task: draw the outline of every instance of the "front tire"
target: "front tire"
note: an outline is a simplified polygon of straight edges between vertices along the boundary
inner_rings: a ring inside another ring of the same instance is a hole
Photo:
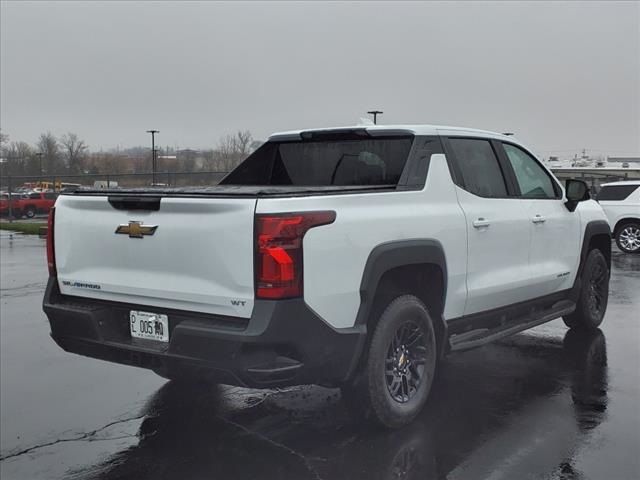
[[[626,253],[633,253],[640,254],[640,222],[630,222],[632,223],[627,223],[618,229],[615,236],[615,240],[617,245],[620,250]]]
[[[27,207],[25,211],[25,213],[26,217],[30,219],[35,217],[36,213],[36,209],[33,207]]]
[[[588,330],[595,330],[602,323],[608,303],[609,283],[610,271],[606,259],[600,250],[594,249],[589,252],[586,258],[582,275],[580,291],[575,311],[571,314],[563,317],[563,320],[568,327],[573,329]]]
[[[421,411],[428,397],[434,377],[437,359],[436,339],[432,320],[424,304],[414,295],[404,295],[390,302],[382,314],[373,332],[366,355],[365,364],[353,383],[343,388],[343,396],[352,409],[359,409],[364,416],[387,428],[398,428],[411,422]]]

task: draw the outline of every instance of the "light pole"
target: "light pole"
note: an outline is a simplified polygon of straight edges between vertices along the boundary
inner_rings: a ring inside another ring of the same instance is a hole
[[[43,157],[43,153],[42,152],[38,152],[35,154],[39,159],[39,174],[41,175],[44,173],[42,159]]]
[[[160,132],[157,130],[152,130],[154,129],[150,130],[147,130],[147,133],[150,133],[152,137],[152,184],[156,184],[156,159],[155,138],[155,134]]]
[[[377,124],[377,116],[382,114],[385,112],[378,110],[367,111],[368,114],[373,115],[373,123],[376,124]]]

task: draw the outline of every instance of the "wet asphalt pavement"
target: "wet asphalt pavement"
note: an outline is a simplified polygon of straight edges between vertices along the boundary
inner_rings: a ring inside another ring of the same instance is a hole
[[[67,354],[53,343],[41,304],[46,278],[44,239],[0,232],[1,275],[0,346],[0,476],[2,480],[71,478],[76,479],[442,479],[640,479],[640,257],[614,253],[609,306],[601,331],[588,336],[572,335],[559,319],[496,344],[447,357],[425,411],[409,426],[398,431],[379,431],[348,416],[338,391],[315,387],[298,387],[275,391],[258,391],[225,386],[194,388],[163,380],[151,372]]]

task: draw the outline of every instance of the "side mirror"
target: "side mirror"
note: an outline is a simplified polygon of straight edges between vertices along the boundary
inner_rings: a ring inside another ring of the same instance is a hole
[[[565,205],[569,211],[574,212],[578,203],[582,201],[591,199],[589,187],[585,182],[580,180],[568,179],[566,182],[565,187],[567,202],[566,200]]]

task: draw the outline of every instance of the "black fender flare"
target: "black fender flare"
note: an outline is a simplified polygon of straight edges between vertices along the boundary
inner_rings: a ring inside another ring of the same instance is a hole
[[[377,245],[370,253],[365,264],[360,286],[360,305],[356,317],[355,325],[365,329],[373,306],[376,291],[383,275],[388,271],[395,268],[409,265],[424,264],[436,265],[442,272],[443,291],[441,292],[443,309],[445,304],[447,285],[447,267],[445,254],[441,243],[433,239],[413,239],[388,242]],[[352,378],[356,372],[365,346],[368,335],[362,335],[347,377]],[[438,322],[442,332],[441,344],[443,352],[447,334],[447,325],[440,311],[437,315],[433,315],[434,321]]]
[[[584,231],[580,255],[580,260],[576,277],[570,295],[572,299],[577,300],[579,293],[581,283],[581,279],[585,261],[588,254],[591,241],[595,236],[601,235],[605,235],[609,238],[609,242],[607,244],[609,250],[604,252],[610,270],[611,266],[611,245],[610,241],[612,237],[612,233],[608,222],[604,220],[594,220],[587,223]]]
[[[374,301],[375,293],[381,278],[387,271],[398,267],[419,264],[432,264],[438,266],[442,272],[443,280],[442,305],[445,301],[447,282],[447,269],[444,249],[439,241],[431,239],[415,239],[411,240],[394,241],[381,244],[375,247],[371,252],[366,262],[361,281],[360,290],[360,306],[356,318],[356,325],[366,324]]]

